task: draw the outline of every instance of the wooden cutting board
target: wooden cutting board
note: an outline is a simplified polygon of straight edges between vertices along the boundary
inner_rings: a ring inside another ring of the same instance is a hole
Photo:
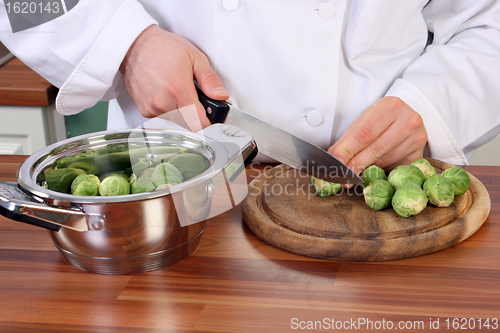
[[[259,237],[270,244],[282,249],[305,256],[340,261],[383,261],[417,256],[447,248],[466,239],[479,229],[489,215],[491,204],[488,193],[483,184],[470,174],[471,186],[465,194],[456,197],[454,203],[448,208],[439,208],[428,205],[426,209],[416,216],[405,218],[398,216],[392,208],[379,211],[371,210],[364,201],[361,187],[357,186],[349,190],[345,189],[339,194],[324,198],[317,196],[309,176],[285,165],[279,165],[263,173],[251,182],[248,194],[242,205],[243,219],[252,231]],[[437,160],[429,159],[439,172],[454,165]]]

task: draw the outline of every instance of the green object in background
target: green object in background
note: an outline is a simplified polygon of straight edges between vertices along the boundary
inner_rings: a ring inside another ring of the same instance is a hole
[[[96,105],[77,114],[69,116],[65,116],[67,133],[67,137],[69,138],[85,134],[106,130],[107,126],[108,102],[98,102]]]

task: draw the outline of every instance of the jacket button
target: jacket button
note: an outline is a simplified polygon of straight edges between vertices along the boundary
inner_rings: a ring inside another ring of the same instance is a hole
[[[316,127],[322,124],[323,122],[323,116],[319,111],[313,110],[308,113],[306,117],[308,124],[313,127]]]
[[[227,10],[228,10],[232,11],[238,9],[240,5],[240,0],[223,0],[222,3],[223,7]]]
[[[318,7],[318,11],[319,15],[322,19],[330,19],[334,17],[335,17],[337,11],[335,6],[333,4],[329,3],[323,3]]]

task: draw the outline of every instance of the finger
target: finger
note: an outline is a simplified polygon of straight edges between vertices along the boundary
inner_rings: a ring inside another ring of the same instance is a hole
[[[391,125],[393,121],[392,117],[382,115],[386,112],[384,112],[371,114],[369,113],[363,114],[359,121],[354,123],[350,130],[343,135],[328,151],[328,152],[348,165],[350,160],[361,151],[367,147]]]
[[[389,171],[393,170],[395,168],[400,165],[410,164],[414,161],[420,158],[423,158],[423,149],[419,149],[415,151],[414,151],[407,155],[403,158],[391,164],[384,167],[383,168],[384,170]],[[377,161],[376,164],[380,166]]]
[[[195,78],[204,94],[210,98],[218,100],[225,100],[229,98],[229,94],[224,87],[220,78],[213,70],[206,56],[202,54],[198,54],[193,61],[193,73]]]
[[[412,137],[413,133],[411,133],[404,127],[399,126],[397,122],[393,123],[365,148],[359,152],[348,162],[348,166],[351,165],[362,170],[376,162],[382,168],[395,162],[401,159],[402,156],[406,156],[407,152],[416,150],[419,146],[420,142]]]
[[[189,112],[183,115],[190,130],[196,132],[210,125],[211,124],[206,115],[205,110],[203,106],[199,101],[193,81],[191,81],[190,86],[185,89],[183,94],[178,96],[177,101],[177,107],[182,110],[189,110]]]
[[[203,106],[198,100],[195,105],[197,110],[198,116],[199,121],[200,119],[200,124],[202,129],[207,127],[211,125],[211,123],[207,117],[205,108]]]

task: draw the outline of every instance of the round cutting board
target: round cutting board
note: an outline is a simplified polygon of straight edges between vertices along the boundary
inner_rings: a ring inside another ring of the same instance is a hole
[[[399,217],[392,208],[379,211],[371,210],[364,201],[361,186],[356,186],[348,190],[344,189],[338,194],[325,198],[319,197],[316,193],[309,176],[285,165],[279,165],[260,175],[250,183],[249,193],[242,204],[243,219],[251,230],[259,237],[270,244],[282,249],[304,256],[341,261],[383,261],[417,256],[447,248],[467,238],[479,229],[489,215],[491,204],[488,193],[483,184],[470,174],[471,186],[467,192],[455,198],[455,202],[448,208],[438,208],[430,205],[418,215],[407,218]],[[437,160],[428,159],[439,172],[454,165]]]

